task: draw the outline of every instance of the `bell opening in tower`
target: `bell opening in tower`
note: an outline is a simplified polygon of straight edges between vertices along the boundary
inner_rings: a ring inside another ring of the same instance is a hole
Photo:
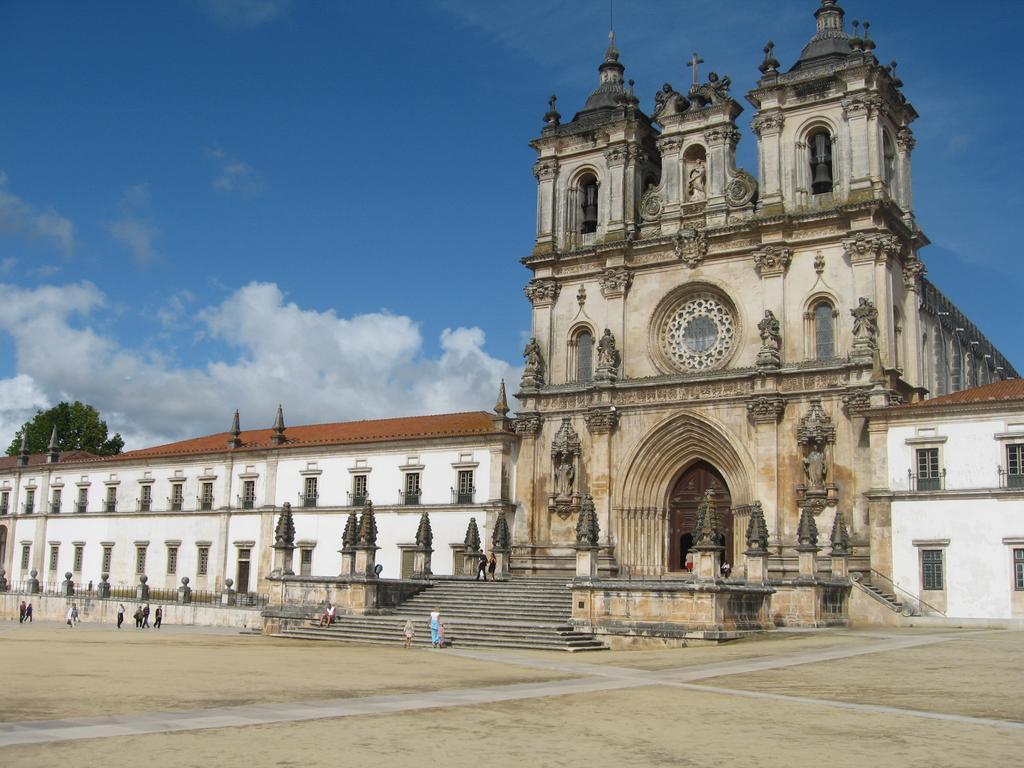
[[[810,144],[812,181],[812,194],[825,194],[833,191],[833,179],[832,143],[830,134],[826,131],[818,131],[811,136]]]
[[[597,232],[598,216],[598,189],[597,180],[592,177],[588,177],[581,182],[581,205],[582,209],[581,234],[590,234]]]

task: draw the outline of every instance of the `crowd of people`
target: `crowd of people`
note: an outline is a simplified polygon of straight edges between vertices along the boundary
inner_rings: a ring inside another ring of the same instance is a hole
[[[158,605],[153,612],[148,603],[138,605],[133,615],[136,628],[141,629],[153,628],[158,629],[162,626],[164,615],[164,609]],[[81,616],[77,603],[72,602],[69,606],[65,615],[65,622],[67,626],[73,628],[81,622]],[[22,600],[19,606],[19,623],[33,622],[33,604]],[[119,603],[116,616],[116,623],[117,629],[121,628],[125,620],[126,609],[124,605]],[[151,615],[153,619],[152,625],[150,621]]]

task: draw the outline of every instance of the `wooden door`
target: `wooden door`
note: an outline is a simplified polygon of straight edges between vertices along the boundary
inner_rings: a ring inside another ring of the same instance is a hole
[[[669,499],[669,554],[668,567],[670,571],[684,571],[686,554],[693,545],[698,506],[706,490],[710,488],[714,490],[714,497],[719,519],[719,525],[725,541],[725,550],[723,554],[723,563],[733,563],[731,498],[727,485],[719,472],[710,464],[704,461],[698,461],[687,468],[676,482]]]

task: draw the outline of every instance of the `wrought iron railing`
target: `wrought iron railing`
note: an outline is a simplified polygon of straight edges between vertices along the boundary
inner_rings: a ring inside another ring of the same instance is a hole
[[[874,570],[869,570],[870,582],[873,587],[880,588],[893,594],[903,606],[902,613],[906,616],[915,616],[929,613],[944,616],[945,612],[921,599],[919,595],[914,594],[898,585],[888,577]],[[861,575],[855,573],[850,576],[855,581],[862,581]]]
[[[370,498],[367,493],[357,493],[347,492],[347,506],[352,507],[361,507],[365,505]]]
[[[236,496],[236,498],[239,508],[244,509],[250,510],[255,508],[255,497],[251,498],[239,496]]]
[[[1008,470],[1004,470],[1001,466],[997,466],[997,470],[999,479],[999,487],[1009,489],[1020,489],[1024,488],[1024,473],[1019,472],[1011,472]]]
[[[451,504],[473,504],[476,490],[475,487],[468,490],[462,490],[451,488],[452,500]]]
[[[908,469],[908,483],[911,491],[916,492],[940,491],[945,489],[946,469],[944,468],[937,473],[918,474]]]
[[[298,495],[301,507],[312,508],[317,506],[319,494],[318,493],[308,494],[299,493]]]
[[[420,505],[421,491],[418,489],[414,491],[399,491],[399,503],[402,505]]]

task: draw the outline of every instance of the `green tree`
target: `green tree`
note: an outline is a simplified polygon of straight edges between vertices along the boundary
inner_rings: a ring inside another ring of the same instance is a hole
[[[23,434],[27,434],[27,445],[29,453],[46,453],[54,426],[57,431],[57,449],[62,452],[79,450],[101,455],[114,455],[122,452],[124,445],[122,437],[117,432],[109,438],[107,424],[93,406],[77,401],[70,403],[62,402],[46,411],[41,410],[17,432],[7,451],[7,456],[19,455]]]

